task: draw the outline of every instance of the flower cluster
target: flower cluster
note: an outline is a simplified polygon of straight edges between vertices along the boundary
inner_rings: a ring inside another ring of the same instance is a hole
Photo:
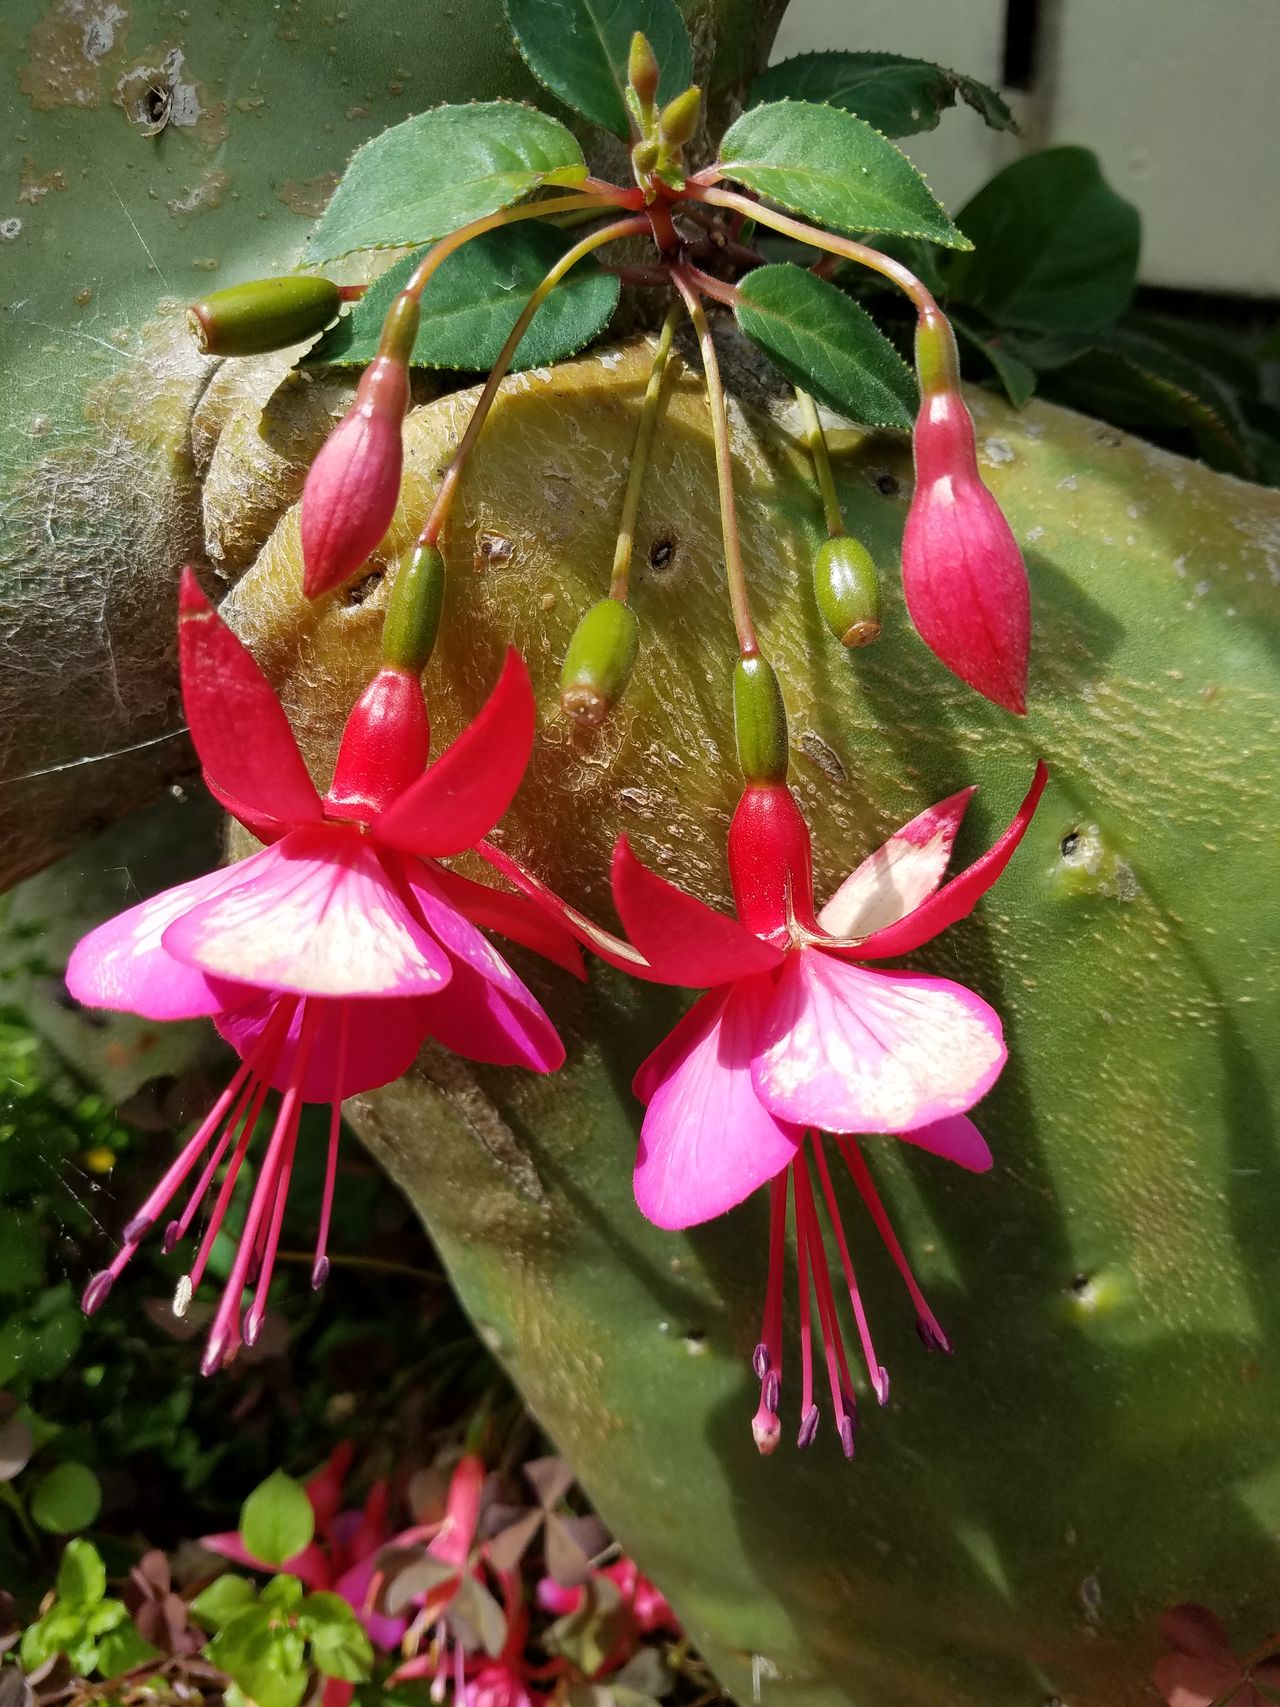
[[[302,595],[320,599],[361,571],[388,531],[399,500],[410,380],[430,277],[465,242],[531,216],[623,214],[571,242],[515,316],[410,554],[394,567],[379,670],[350,713],[326,793],[314,784],[271,684],[186,572],[181,590],[180,653],[187,718],[210,791],[264,846],[248,858],[147,901],[90,934],[73,953],[67,983],[80,1001],[165,1019],[209,1016],[241,1059],[226,1089],[128,1225],[118,1255],[86,1288],[85,1308],[97,1309],[143,1237],[164,1216],[166,1249],[203,1226],[174,1304],[181,1313],[202,1282],[271,1090],[281,1093],[202,1360],[210,1374],[261,1333],[304,1104],[330,1105],[327,1179],[312,1279],[323,1282],[342,1101],[402,1075],[427,1039],[477,1061],[552,1073],[565,1052],[542,1006],[482,932],[491,929],[579,974],[581,943],[638,978],[706,992],[638,1071],[633,1089],[645,1108],[634,1185],[639,1210],[660,1228],[694,1227],[769,1189],[771,1232],[766,1300],[754,1367],[762,1388],[754,1435],[765,1453],[779,1442],[788,1211],[794,1226],[800,1333],[799,1444],[816,1437],[814,1310],[837,1437],[852,1457],[858,1413],[830,1239],[874,1396],[888,1396],[840,1212],[829,1157],[842,1161],[907,1287],[926,1346],[949,1348],[888,1219],[864,1151],[888,1134],[977,1172],[992,1158],[968,1113],[993,1085],[1007,1057],[999,1017],[981,996],[946,978],[887,967],[965,916],[1002,872],[1027,828],[1046,781],[1040,766],[1012,823],[985,854],[949,883],[943,880],[971,789],[906,823],[817,909],[808,828],[787,782],[788,736],[781,688],[756,635],[737,525],[727,403],[703,298],[731,306],[747,334],[769,345],[759,306],[781,288],[797,317],[862,328],[821,268],[838,256],[893,280],[917,310],[916,485],[901,552],[906,603],[921,636],[953,672],[1007,711],[1025,711],[1031,616],[1025,569],[1011,531],[980,478],[951,329],[925,286],[894,259],[719,186],[745,151],[689,174],[683,156],[699,130],[700,94],[691,88],[658,105],[659,68],[645,39],[635,37],[625,75],[634,185],[600,183],[482,215],[407,264],[350,411],[313,462],[301,500]],[[582,725],[599,724],[626,688],[640,644],[626,589],[637,508],[677,318],[687,312],[701,349],[719,494],[727,586],[739,649],[733,688],[738,755],[745,783],[727,844],[736,920],[648,872],[620,839],[612,883],[626,938],[600,930],[487,840],[519,788],[535,739],[536,709],[525,664],[513,649],[488,704],[449,750],[432,761],[422,677],[441,617],[445,563],[439,545],[473,444],[534,315],[572,268],[604,245],[648,233],[658,253],[650,278],[673,292],[641,408],[608,595],[583,616],[565,659],[561,706]],[[797,391],[828,533],[815,559],[815,594],[826,623],[846,646],[870,644],[882,629],[877,573],[864,546],[847,537],[814,398]],[[345,293],[311,284],[300,290],[242,286],[200,303],[195,321],[207,349],[246,348],[331,318]],[[769,266],[739,238],[748,219],[825,252],[813,270]],[[887,423],[909,426],[915,393],[905,366],[888,351],[889,390]],[[445,862],[472,849],[507,881],[500,889],[468,880]],[[851,119],[830,115],[830,147],[876,147]],[[705,271],[706,247],[747,261],[740,283]],[[800,369],[830,401],[830,376],[814,352],[779,362]],[[810,122],[785,104],[772,117],[783,125]],[[943,241],[965,241],[936,208]],[[489,123],[477,107],[450,123]]]

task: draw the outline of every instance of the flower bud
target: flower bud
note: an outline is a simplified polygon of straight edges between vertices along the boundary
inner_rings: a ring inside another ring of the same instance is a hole
[[[377,356],[363,374],[351,410],[323,446],[308,474],[302,497],[301,530],[304,594],[313,600],[354,576],[385,536],[394,514],[400,488],[403,457],[401,425],[409,402],[409,361],[417,328],[417,302],[402,294],[389,311]]]
[[[651,45],[643,33],[636,31],[632,38],[629,57],[628,81],[643,108],[651,108],[656,98],[659,81],[659,66]]]
[[[696,86],[690,86],[663,108],[658,119],[659,132],[663,143],[670,149],[679,149],[691,141],[697,129],[701,107],[701,90]]]
[[[921,315],[917,336],[917,364],[923,396],[914,436],[915,490],[905,528],[902,551],[903,583],[908,612],[922,639],[954,674],[995,703],[1017,714],[1025,713],[1030,631],[1030,598],[1025,565],[1011,529],[978,472],[973,422],[960,393],[954,338],[944,316],[937,309]]]
[[[784,781],[788,766],[788,738],[786,712],[779,683],[772,667],[762,656],[742,657],[735,666],[733,684],[735,737],[741,770],[747,783]]]
[[[437,546],[418,544],[407,561],[401,563],[396,572],[384,621],[382,647],[384,663],[419,675],[430,659],[438,632],[445,590],[445,564]]]
[[[561,677],[561,707],[566,714],[584,726],[595,727],[601,724],[625,689],[633,670],[638,646],[638,622],[633,612],[618,600],[606,597],[587,611],[578,624],[567,651]]]
[[[879,580],[874,563],[867,549],[857,540],[847,535],[838,535],[825,541],[816,554],[814,562],[814,593],[819,609],[831,633],[845,646],[851,648],[866,645],[877,639],[881,631],[881,609]]]
[[[322,331],[338,314],[342,299],[339,287],[326,278],[307,275],[293,275],[242,283],[213,293],[188,308],[188,325],[201,354],[213,356],[250,356],[288,347]]]

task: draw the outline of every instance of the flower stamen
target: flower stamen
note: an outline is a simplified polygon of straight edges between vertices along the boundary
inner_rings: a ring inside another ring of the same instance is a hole
[[[823,1148],[821,1134],[813,1133],[813,1146],[829,1218],[836,1238],[864,1358],[873,1389],[881,1406],[886,1405],[889,1395],[889,1379],[887,1369],[880,1363],[874,1347],[867,1319]]]
[[[879,1232],[903,1279],[917,1311],[917,1332],[928,1349],[951,1353],[951,1344],[929,1306],[914,1276],[869,1172],[855,1139],[842,1135],[835,1135],[837,1144]]]

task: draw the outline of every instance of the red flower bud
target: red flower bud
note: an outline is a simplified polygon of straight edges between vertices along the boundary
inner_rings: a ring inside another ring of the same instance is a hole
[[[409,374],[404,363],[382,356],[375,358],[363,376],[352,409],[327,440],[310,469],[303,492],[301,524],[304,594],[313,600],[353,577],[381,542],[391,522],[399,495],[403,457],[401,429],[409,398]]]
[[[922,639],[952,672],[995,703],[1018,714],[1025,713],[1030,631],[1029,587],[1022,555],[998,504],[981,480],[977,464],[973,421],[960,394],[952,333],[940,311],[921,316],[916,355],[924,395],[914,436],[915,490],[905,529],[902,550],[903,582],[908,612]]]
[[[393,801],[423,775],[429,754],[429,719],[419,676],[411,670],[385,664],[370,682],[348,716],[326,804],[327,816],[367,823],[389,808]]]

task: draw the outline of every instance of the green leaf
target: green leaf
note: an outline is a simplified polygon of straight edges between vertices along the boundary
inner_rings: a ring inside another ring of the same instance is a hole
[[[413,354],[414,365],[480,371],[492,366],[532,291],[575,239],[542,221],[530,222],[474,239],[443,262],[424,290],[420,327]],[[572,355],[599,334],[612,316],[620,290],[619,280],[588,258],[548,295],[518,346],[511,371],[548,365]],[[385,312],[426,250],[417,250],[381,274],[351,311],[334,325],[308,354],[303,365],[364,365],[375,355]]]
[[[306,257],[311,264],[324,262],[358,249],[426,243],[512,204],[542,185],[573,184],[586,177],[586,167],[579,145],[568,130],[548,115],[515,102],[500,101],[434,108],[387,130],[356,151],[310,241]]]
[[[106,1593],[106,1577],[104,1564],[96,1548],[88,1540],[74,1539],[67,1544],[57,1573],[56,1590],[60,1601],[80,1606],[85,1606],[101,1601]]]
[[[104,1635],[98,1649],[98,1669],[103,1678],[114,1678],[153,1658],[161,1658],[160,1651],[147,1641],[131,1621]]]
[[[1202,457],[1213,465],[1245,478],[1254,477],[1255,463],[1240,412],[1231,392],[1203,367],[1157,339],[1123,329],[1099,335],[1094,349],[1056,375],[1056,391],[1072,402],[1121,425],[1139,429],[1164,427],[1190,432]]]
[[[309,1544],[314,1532],[314,1513],[303,1487],[283,1472],[277,1470],[249,1495],[242,1508],[240,1522],[241,1537],[247,1551],[255,1558],[267,1564],[278,1565],[292,1558]]]
[[[975,247],[971,254],[947,259],[945,269],[948,298],[980,309],[997,325],[1051,333],[1100,331],[1110,326],[1127,307],[1136,283],[1140,244],[1140,219],[1137,210],[1107,185],[1095,156],[1088,148],[1060,147],[1030,155],[1011,165],[986,184],[958,215],[958,223]]]
[[[1023,408],[1035,392],[1037,380],[1035,369],[1017,355],[1004,348],[999,338],[989,338],[958,315],[952,314],[951,319],[956,333],[990,365],[1011,403],[1018,409]]]
[[[37,1485],[31,1499],[31,1516],[40,1527],[51,1533],[64,1534],[87,1527],[95,1520],[101,1505],[101,1489],[96,1475],[84,1464],[68,1462],[53,1468]]]
[[[693,80],[692,52],[687,30],[674,0],[506,0],[506,12],[520,51],[537,78],[556,96],[597,124],[626,140],[630,132],[624,93],[628,78],[628,59],[633,34],[638,30],[647,37],[660,67],[659,100],[664,103],[683,91]]]
[[[302,1584],[296,1576],[283,1574],[273,1578],[261,1591],[260,1602],[274,1614],[291,1613],[300,1606],[304,1595]]]
[[[10,1223],[0,1244],[0,1295],[19,1295],[40,1285],[45,1275],[43,1229],[35,1219],[23,1220],[11,1214],[7,1218]]]
[[[842,231],[891,233],[925,238],[947,247],[967,249],[969,240],[951,222],[915,168],[897,148],[870,125],[846,111],[792,100],[754,107],[742,115],[726,133],[721,146],[719,167],[726,175],[763,196],[818,223]]]
[[[249,1580],[228,1572],[219,1577],[192,1600],[190,1607],[191,1614],[204,1629],[219,1630],[248,1607],[257,1604],[257,1588]]]
[[[336,1594],[320,1590],[307,1596],[300,1605],[295,1626],[310,1641],[312,1662],[324,1675],[355,1682],[365,1680],[373,1667],[373,1651],[368,1637],[348,1603]]]
[[[759,268],[742,279],[735,311],[741,329],[788,378],[849,419],[867,425],[910,430],[919,401],[912,373],[869,315],[833,284],[796,265],[782,264]]]
[[[307,1689],[309,1676],[302,1637],[292,1630],[273,1628],[243,1615],[229,1624],[204,1650],[208,1659],[229,1675],[256,1707],[297,1707]]]
[[[977,80],[928,61],[884,52],[818,52],[799,55],[768,68],[755,82],[749,94],[748,106],[790,98],[849,110],[890,137],[901,137],[935,129],[942,113],[960,99],[977,112],[991,129],[1016,132],[1017,124],[1000,94]]]

